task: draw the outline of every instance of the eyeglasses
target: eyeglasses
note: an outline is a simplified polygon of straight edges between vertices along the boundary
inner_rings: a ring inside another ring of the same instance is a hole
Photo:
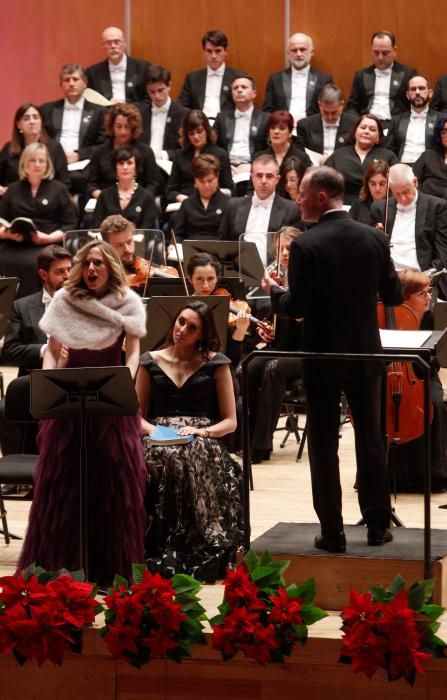
[[[432,289],[430,286],[430,288],[423,290],[420,291],[416,293],[418,295],[416,296],[425,297],[432,295]]]

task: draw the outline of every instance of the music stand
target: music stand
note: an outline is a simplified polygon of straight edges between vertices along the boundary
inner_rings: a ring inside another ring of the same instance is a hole
[[[225,352],[228,332],[229,296],[212,296],[176,297],[151,297],[148,301],[146,309],[147,317],[146,325],[147,333],[145,337],[141,339],[141,352],[155,350],[161,347],[165,342],[170,329],[177,314],[188,302],[197,300],[205,303],[213,312],[214,320],[222,351]]]
[[[170,278],[154,277],[149,277],[146,290],[147,294],[143,301],[153,296],[186,296],[182,278],[174,277]],[[190,293],[193,291],[191,285],[187,282]]]
[[[80,368],[42,370],[33,370],[31,374],[31,412],[34,418],[39,419],[53,418],[57,419],[68,418],[78,419],[80,423],[80,450],[79,454],[80,482],[80,568],[84,569],[86,579],[89,579],[88,542],[88,475],[87,424],[88,418],[113,415],[130,416],[137,414],[139,405],[129,367],[114,367]]]
[[[195,253],[201,253],[206,252],[214,256],[220,261],[222,269],[222,275],[226,277],[237,277],[242,278],[246,286],[250,287],[254,286],[258,287],[264,274],[264,267],[255,243],[251,241],[203,241],[183,240],[183,246],[184,266],[186,268],[190,258]]]

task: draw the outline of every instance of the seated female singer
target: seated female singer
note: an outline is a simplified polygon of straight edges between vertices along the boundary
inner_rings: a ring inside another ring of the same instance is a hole
[[[144,453],[149,476],[148,509],[148,528],[146,540],[146,556],[148,568],[166,575],[181,572],[193,574],[196,578],[210,582],[222,577],[229,562],[234,561],[235,554],[242,541],[241,502],[241,469],[231,457],[219,439],[237,429],[234,394],[228,358],[220,352],[212,311],[200,300],[191,300],[177,314],[165,345],[161,350],[145,353],[141,356],[136,386],[143,417],[141,423]],[[194,436],[193,441],[186,444],[152,444],[150,437],[157,425],[166,425],[176,429],[181,436]]]
[[[36,261],[40,246],[61,242],[65,231],[77,229],[77,217],[75,209],[65,185],[54,179],[54,169],[46,146],[35,142],[24,149],[19,162],[19,181],[11,184],[0,200],[0,217],[11,223],[16,217],[23,217],[32,220],[37,230],[27,235],[21,232],[13,233],[6,227],[0,225],[0,275],[18,276],[20,280],[19,296],[25,296],[38,291],[41,286],[36,275]]]
[[[18,170],[20,157],[26,147],[34,143],[42,143],[47,146],[54,168],[54,178],[62,182],[70,188],[70,179],[67,167],[67,160],[63,149],[59,142],[49,137],[43,124],[42,114],[36,105],[29,103],[25,103],[18,108],[14,117],[12,139],[3,146],[0,152],[0,196],[4,195],[8,187],[12,182],[16,182],[20,177]]]
[[[229,198],[219,190],[219,177],[221,169],[220,161],[214,156],[210,154],[202,154],[194,158],[191,165],[195,189],[194,193],[183,201],[175,219],[175,230],[177,242],[182,243],[184,239],[195,240],[214,240],[218,238],[218,232],[223,213],[227,206]]]
[[[378,160],[369,164],[364,176],[358,199],[354,200],[349,211],[350,217],[357,221],[371,226],[370,208],[374,202],[386,199],[389,165],[384,161]]]
[[[430,395],[433,407],[433,418],[431,426],[431,468],[432,492],[442,492],[447,490],[447,413],[443,398],[443,389],[437,371],[433,371],[430,384]],[[397,484],[397,490],[405,492],[423,492],[423,466],[424,442],[422,437],[411,442],[390,449],[390,464],[395,468]],[[399,273],[403,289],[404,299],[403,304],[413,311],[421,330],[429,330],[433,328],[433,318],[430,310],[431,292],[431,278],[425,273],[412,270],[407,270]],[[414,370],[417,374],[417,365]]]
[[[157,211],[154,196],[137,182],[137,174],[140,157],[138,151],[132,146],[122,146],[115,149],[111,155],[111,161],[116,177],[116,183],[102,191],[97,201],[93,216],[93,226],[98,228],[107,216],[115,214],[120,214],[133,223],[136,229],[154,229],[157,216]]]
[[[398,162],[398,158],[393,151],[381,145],[383,137],[383,128],[380,120],[372,114],[360,116],[350,133],[352,144],[336,149],[326,161],[324,165],[334,168],[345,177],[345,204],[351,205],[358,196],[362,185],[363,176],[369,164],[374,161],[382,160],[392,165]]]
[[[218,286],[220,271],[220,263],[215,257],[207,253],[196,253],[191,256],[186,269],[189,280],[193,288],[193,294],[197,296],[206,296],[214,294]],[[230,313],[229,324],[229,330],[226,353],[231,361],[235,368],[241,359],[242,345],[248,330],[250,322],[246,310],[240,309],[236,316]]]

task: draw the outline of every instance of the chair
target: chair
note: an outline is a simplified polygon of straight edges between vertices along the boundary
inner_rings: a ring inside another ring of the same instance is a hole
[[[5,542],[8,546],[10,539],[21,539],[20,537],[9,532],[6,515],[7,514],[4,503],[5,500],[32,500],[33,494],[33,478],[38,455],[34,454],[28,454],[24,452],[27,441],[27,427],[36,423],[29,410],[30,402],[30,376],[25,376],[14,379],[7,387],[5,399],[5,414],[8,419],[23,424],[22,453],[6,455],[0,458],[0,516],[3,530],[0,531],[4,536]],[[5,493],[3,486],[17,485],[21,487],[29,487],[28,489],[20,490],[16,493]]]
[[[278,428],[275,430],[285,430],[286,434],[280,444],[280,448],[284,448],[288,438],[293,431],[294,434],[299,447],[296,458],[297,462],[301,461],[306,441],[307,433],[307,417],[304,415],[304,424],[301,428],[299,424],[299,416],[306,413],[307,404],[303,386],[302,379],[300,378],[291,382],[287,390],[283,400],[282,411],[282,415],[286,417],[286,424],[284,428]],[[300,430],[302,434],[300,437]]]

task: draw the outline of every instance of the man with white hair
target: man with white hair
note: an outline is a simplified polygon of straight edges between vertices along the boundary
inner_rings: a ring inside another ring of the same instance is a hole
[[[263,111],[288,110],[294,118],[295,123],[307,116],[318,113],[318,97],[324,85],[332,82],[332,75],[319,71],[311,66],[311,62],[314,52],[314,45],[311,37],[302,33],[296,33],[291,36],[288,41],[287,51],[290,67],[284,71],[276,72],[270,75],[266,88]]]
[[[386,200],[374,203],[371,208],[371,216],[372,224],[381,229],[390,238],[391,256],[397,270],[413,269],[422,271],[442,269],[447,263],[447,201],[421,192],[417,190],[418,181],[409,165],[401,163],[391,166],[389,173],[389,187],[392,195],[388,202],[388,210],[386,214]],[[445,290],[441,281],[440,285],[445,297]]]
[[[89,87],[99,92],[105,97],[115,103],[120,102],[138,102],[147,98],[144,77],[146,68],[149,64],[145,60],[131,57],[126,54],[126,42],[122,30],[116,27],[107,27],[102,34],[102,45],[105,51],[107,59],[91,66],[86,69]]]

